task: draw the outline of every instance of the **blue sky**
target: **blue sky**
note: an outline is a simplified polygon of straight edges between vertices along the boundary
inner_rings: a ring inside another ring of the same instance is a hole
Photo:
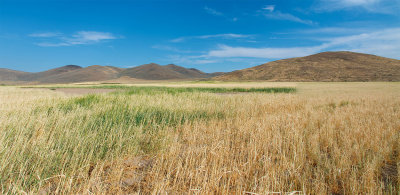
[[[362,52],[400,59],[400,0],[231,0],[137,0],[7,0],[0,0],[0,67],[26,71],[35,72],[70,64],[85,66],[94,65],[108,65],[126,68],[153,62],[161,64],[172,63],[186,67],[193,67],[208,72],[237,70],[279,59],[303,56],[325,51],[344,50]]]

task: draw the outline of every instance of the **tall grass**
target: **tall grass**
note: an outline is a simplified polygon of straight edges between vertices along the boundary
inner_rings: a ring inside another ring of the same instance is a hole
[[[98,194],[159,193],[182,194],[189,193],[212,194],[266,194],[274,192],[286,193],[298,191],[307,194],[397,194],[400,188],[400,151],[400,86],[395,84],[372,84],[359,84],[333,85],[328,88],[323,84],[303,84],[299,86],[299,93],[242,93],[230,96],[222,96],[202,91],[184,91],[167,92],[165,88],[145,88],[141,91],[134,91],[140,88],[106,94],[69,97],[54,92],[6,87],[0,89],[0,172],[1,193],[45,192],[50,193],[93,193]]]
[[[69,178],[80,177],[78,172],[87,169],[89,165],[101,160],[111,159],[124,154],[149,154],[157,152],[168,140],[163,131],[176,128],[181,125],[191,123],[197,120],[206,120],[225,117],[222,112],[214,109],[210,110],[193,107],[189,109],[184,106],[177,106],[173,108],[154,106],[150,101],[157,101],[164,98],[171,98],[161,95],[157,97],[145,95],[140,96],[114,95],[105,96],[97,95],[90,95],[68,99],[59,100],[50,104],[36,105],[22,112],[16,110],[1,114],[2,118],[0,137],[0,157],[1,161],[0,174],[0,182],[3,187],[3,192],[10,190],[14,192],[17,189],[32,190],[40,188],[42,180],[57,175],[65,175]],[[149,102],[140,102],[145,98]]]

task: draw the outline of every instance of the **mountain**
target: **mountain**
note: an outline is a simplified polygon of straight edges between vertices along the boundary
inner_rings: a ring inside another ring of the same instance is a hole
[[[173,64],[169,64],[169,65],[164,66],[169,69],[179,73],[185,76],[185,77],[194,78],[202,78],[207,77],[207,74],[197,69],[193,68],[189,68],[189,69],[179,66]]]
[[[127,76],[133,78],[149,80],[164,80],[179,79],[183,79],[204,78],[211,77],[210,74],[203,72],[193,68],[188,69],[183,67],[172,64],[163,66],[153,63],[149,63],[151,64],[147,64],[127,69],[123,70],[119,76]]]
[[[279,81],[365,81],[400,81],[400,60],[391,59],[373,55],[351,52],[342,51],[338,52],[325,52],[303,57],[280,60],[267,63],[254,67],[236,71],[215,77],[212,79],[219,80],[256,80]]]
[[[0,68],[0,81],[19,81],[21,77],[22,78],[27,75],[29,75],[29,73],[25,72],[12,70],[8,69]]]
[[[154,63],[149,63],[151,64],[147,64],[127,69],[121,72],[120,76],[127,76],[133,78],[143,79],[148,80],[162,80],[177,79],[181,79],[186,78],[181,74],[164,66],[159,65]]]
[[[57,76],[68,72],[82,69],[82,67],[75,65],[67,65],[65,66],[41,72],[35,73],[31,73],[19,78],[19,80],[24,81],[40,81],[49,77],[57,77]]]
[[[80,82],[97,81],[108,80],[118,78],[119,74],[123,69],[117,68],[118,67],[104,66],[94,65],[87,67],[65,72],[59,74],[55,74],[40,78],[36,79],[36,81],[38,81],[42,83],[67,83]]]
[[[103,66],[95,65],[84,68],[74,65],[69,65],[36,73],[32,73],[17,71],[6,69],[0,69],[0,81],[5,81],[23,83],[72,83],[79,82],[120,80],[119,78],[123,78],[122,80],[128,82],[128,81],[151,80],[171,80],[208,78],[220,74],[218,73],[205,73],[199,70],[192,68],[186,68],[172,64],[163,66],[153,63],[126,69],[109,66]]]

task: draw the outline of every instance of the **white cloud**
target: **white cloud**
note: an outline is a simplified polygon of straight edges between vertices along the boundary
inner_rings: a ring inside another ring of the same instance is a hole
[[[366,32],[371,31],[371,29],[365,28],[352,28],[346,27],[348,28],[342,27],[327,27],[323,28],[315,28],[311,29],[294,31],[293,33],[299,34],[297,33],[308,34],[347,34],[362,33]]]
[[[212,15],[219,16],[223,16],[224,14],[215,10],[215,9],[210,8],[206,6],[205,5],[204,9],[206,12]]]
[[[275,9],[275,5],[268,5],[266,6],[261,9],[266,10],[267,10],[271,12],[273,12]]]
[[[224,45],[220,45],[217,49],[209,51],[207,56],[210,58],[218,58],[241,57],[256,58],[277,59],[304,56],[324,51],[332,50],[336,51],[341,50],[369,53],[393,58],[400,58],[400,28],[394,28],[388,29],[348,36],[334,37],[318,45],[303,47],[291,47],[283,48],[275,47],[263,48],[241,47],[235,47]]]
[[[200,56],[192,56],[174,55],[169,55],[167,60],[174,63],[179,64],[195,65],[196,64],[209,64],[216,63],[220,61],[220,59],[215,59],[217,58],[211,59],[207,56],[202,55]]]
[[[87,42],[93,41],[96,42],[103,40],[112,39],[116,39],[116,37],[110,33],[109,32],[105,32],[87,31],[80,31],[75,34],[71,36],[75,37],[71,40],[76,40],[80,41]]]
[[[244,38],[248,38],[253,36],[251,35],[240,34],[226,33],[228,34],[224,34],[208,35],[198,36],[194,38],[204,39],[213,38],[222,38],[229,39]]]
[[[337,48],[351,51],[369,53],[399,59],[400,57],[400,28],[392,28],[390,29],[386,29],[352,36],[340,37],[332,39],[332,41],[325,44],[325,47],[330,48]]]
[[[164,45],[155,45],[151,47],[154,49],[156,49],[168,51],[180,53],[192,53],[192,51],[188,50],[182,50],[175,47]]]
[[[374,31],[370,30],[366,33],[357,33],[361,31],[353,31],[358,34],[343,36],[333,36],[330,33],[333,28],[329,28],[318,31],[322,33],[326,32],[331,36],[330,38],[320,39],[320,43],[308,46],[300,47],[246,47],[226,45],[218,45],[216,49],[212,49],[204,52],[198,52],[200,55],[173,55],[167,56],[167,60],[174,63],[191,65],[225,63],[255,65],[264,63],[271,60],[305,56],[326,51],[349,51],[373,54],[381,56],[400,59],[400,28],[394,28],[378,30]],[[164,48],[168,50],[172,48]]]
[[[264,15],[269,19],[280,20],[284,20],[296,22],[305,24],[310,25],[314,24],[314,22],[310,20],[305,20],[291,14],[287,13],[283,13],[279,11],[273,11],[275,12],[267,13]]]
[[[47,47],[54,47],[67,46],[71,46],[71,44],[61,42],[57,43],[41,42],[42,43],[37,43],[38,46]]]
[[[169,41],[171,42],[178,43],[178,42],[182,42],[189,38],[190,37],[181,37],[177,38]]]
[[[345,6],[358,6],[374,4],[379,2],[382,0],[324,0],[327,1],[336,2]]]
[[[92,44],[100,42],[106,40],[110,40],[119,38],[121,37],[117,37],[111,33],[107,32],[87,31],[79,31],[69,36],[62,36],[61,32],[60,34],[51,33],[31,34],[30,36],[35,37],[48,38],[52,38],[46,42],[42,42],[36,44],[44,47],[53,47],[66,46],[81,45]]]
[[[398,0],[319,0],[318,7],[317,5],[317,10],[322,11],[331,11],[347,9],[346,10],[357,8],[360,8],[366,11],[375,13],[392,14],[396,14],[400,13],[398,11],[400,7],[400,1]]]
[[[189,39],[204,39],[215,38],[232,39],[239,39],[250,38],[254,37],[253,35],[239,34],[229,33],[225,33],[227,34],[221,34],[209,35],[193,36],[185,37],[181,37],[171,40],[171,42],[176,42],[174,43],[181,42],[182,42]]]
[[[318,47],[304,47],[282,48],[262,48],[240,47],[233,47],[225,45],[220,45],[218,49],[216,50],[209,51],[208,56],[213,57],[241,57],[264,58],[287,58],[295,56],[303,56],[308,55],[317,52],[321,49]]]
[[[230,17],[221,12],[218,11],[212,8],[205,6],[204,9],[207,13],[215,16],[218,16],[226,18],[226,19],[231,21],[235,22],[239,19],[236,17]]]
[[[28,35],[28,36],[33,37],[40,37],[44,38],[51,37],[55,37],[62,36],[62,33],[56,32],[45,32],[41,33],[33,33]]]
[[[305,24],[309,25],[313,25],[314,23],[313,21],[309,20],[302,19],[289,13],[283,13],[275,9],[275,5],[269,5],[262,8],[264,16],[269,19],[280,20],[284,20],[296,22]]]

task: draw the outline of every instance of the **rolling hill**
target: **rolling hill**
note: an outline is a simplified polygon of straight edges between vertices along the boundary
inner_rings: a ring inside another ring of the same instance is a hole
[[[82,69],[82,67],[75,65],[67,65],[65,66],[41,72],[35,73],[31,73],[23,76],[19,78],[19,80],[24,81],[39,81],[43,79],[45,79],[49,77],[56,77],[65,73],[67,73],[71,71],[74,71]]]
[[[153,63],[149,63],[151,64],[147,64],[127,69],[123,70],[119,76],[128,76],[132,78],[135,78],[149,80],[163,80],[178,79],[182,79],[203,78],[212,77],[212,74],[205,73],[196,69],[192,68],[188,69],[183,67],[172,64],[167,65],[163,66]]]
[[[104,66],[95,65],[84,68],[80,68],[75,70],[69,71],[59,74],[55,74],[40,78],[36,79],[36,81],[38,81],[42,83],[67,83],[78,82],[99,81],[113,79],[117,78],[122,69],[114,67],[108,66]]]
[[[351,52],[339,51],[341,52],[325,52],[303,57],[280,60],[267,63],[254,67],[236,71],[212,78],[215,80],[226,80],[230,81],[251,80],[284,81],[341,81],[400,81],[400,60],[398,60],[366,54]]]
[[[167,66],[163,66],[153,63],[149,63],[151,64],[147,64],[127,69],[121,72],[120,76],[127,76],[133,78],[143,79],[148,80],[160,80],[177,79],[181,79],[185,78],[182,74],[166,67]]]
[[[96,65],[83,68],[76,65],[69,65],[37,73],[31,73],[0,68],[0,82],[30,83],[68,83],[98,81],[118,80],[120,77],[124,80],[173,80],[208,79],[227,81],[260,80],[273,81],[296,81],[300,82],[317,81],[400,81],[400,60],[391,59],[367,54],[339,51],[341,52],[325,52],[303,57],[279,60],[267,63],[257,66],[224,74],[219,72],[217,73],[205,73],[199,70],[192,68],[186,68],[172,64],[162,66],[158,64],[152,63],[130,68],[120,68],[109,66],[102,66]]]
[[[18,81],[25,76],[29,75],[31,73],[25,72],[12,70],[8,69],[0,68],[0,81]]]
[[[0,81],[32,83],[73,83],[78,82],[101,81],[114,80],[120,78],[124,78],[124,80],[130,80],[134,81],[135,79],[144,80],[171,80],[209,78],[221,73],[205,73],[193,68],[186,68],[172,64],[163,66],[153,63],[126,69],[109,66],[102,66],[96,65],[83,68],[75,65],[69,65],[36,73],[31,73],[5,69],[0,69]],[[131,78],[133,79],[126,79]]]

